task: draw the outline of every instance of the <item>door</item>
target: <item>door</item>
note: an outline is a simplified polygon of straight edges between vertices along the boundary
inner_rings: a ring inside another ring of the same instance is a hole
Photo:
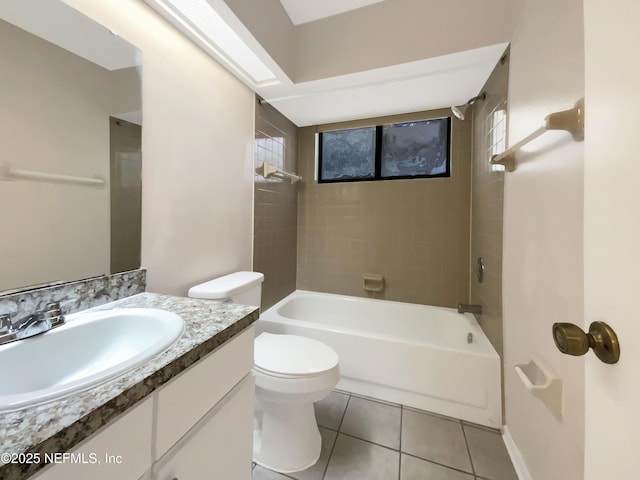
[[[640,3],[636,0],[584,0],[585,28],[586,103],[585,160],[585,236],[584,240],[585,298],[585,329],[593,321],[604,321],[613,327],[619,338],[621,349],[620,362],[614,365],[603,364],[590,352],[586,357],[585,422],[585,479],[631,480],[640,478],[639,432],[640,428],[640,315],[638,311],[640,283],[640,69],[638,62]]]

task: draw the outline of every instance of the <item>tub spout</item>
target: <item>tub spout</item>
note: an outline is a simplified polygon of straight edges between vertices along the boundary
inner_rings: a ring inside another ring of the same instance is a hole
[[[457,307],[457,312],[463,314],[463,313],[482,314],[482,305],[476,304],[469,304],[459,303]]]

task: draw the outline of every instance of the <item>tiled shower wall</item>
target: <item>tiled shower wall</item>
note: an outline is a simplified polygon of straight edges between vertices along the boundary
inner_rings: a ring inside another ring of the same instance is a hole
[[[472,204],[471,227],[471,297],[471,303],[482,304],[484,313],[477,317],[483,330],[498,353],[502,356],[503,344],[502,309],[502,249],[503,189],[504,171],[494,171],[489,161],[491,154],[501,152],[504,145],[501,139],[506,140],[506,111],[508,76],[508,52],[497,65],[483,88],[486,93],[485,101],[474,103],[473,121]],[[482,257],[485,263],[484,282],[479,282],[475,274],[476,259]]]
[[[293,184],[289,181],[275,178],[266,179],[256,173],[255,179],[254,248],[253,269],[265,274],[262,292],[262,310],[266,309],[296,289],[297,214],[298,208],[298,184]],[[255,166],[259,167],[266,161],[291,172],[297,172],[297,127],[269,105],[257,103],[255,119]]]
[[[453,307],[460,301],[467,301],[469,297],[470,175],[471,121],[452,120],[451,178],[412,179],[321,184],[315,182],[315,133],[319,131],[451,116],[450,109],[440,110],[304,128],[299,131],[299,172],[305,179],[299,192],[297,288],[365,297],[362,275],[367,273],[380,274],[385,277],[385,289],[376,298],[424,304]]]

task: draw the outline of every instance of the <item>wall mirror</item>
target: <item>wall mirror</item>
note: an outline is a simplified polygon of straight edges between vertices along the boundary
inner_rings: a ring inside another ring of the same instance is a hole
[[[59,0],[1,0],[0,5],[0,204],[3,232],[0,236],[0,292],[42,284],[73,280],[140,267],[141,136],[141,51]]]

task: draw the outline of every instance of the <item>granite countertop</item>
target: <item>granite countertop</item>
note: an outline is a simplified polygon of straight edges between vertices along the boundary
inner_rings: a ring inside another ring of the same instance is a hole
[[[99,385],[63,398],[38,405],[0,414],[0,438],[2,442],[1,454],[38,453],[42,454],[68,451],[73,447],[185,369],[252,324],[258,317],[258,309],[254,307],[149,293],[143,293],[88,310],[92,311],[119,308],[155,308],[173,312],[184,318],[185,330],[175,343],[162,353],[140,366]],[[0,480],[16,480],[26,478],[44,466],[35,464],[5,464],[0,459]],[[56,359],[42,359],[48,362]]]

